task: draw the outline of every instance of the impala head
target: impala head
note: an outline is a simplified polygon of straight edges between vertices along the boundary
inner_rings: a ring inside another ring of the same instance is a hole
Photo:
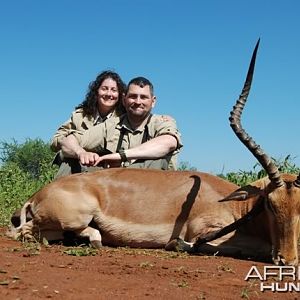
[[[278,265],[298,265],[298,243],[300,219],[300,188],[295,185],[296,175],[282,174],[281,177],[283,181],[283,185],[279,187],[273,188],[272,184],[269,182],[265,189],[265,209],[267,214],[270,227],[272,242],[272,254],[274,263]]]
[[[256,56],[259,44],[258,40],[252,56],[245,83],[241,94],[230,114],[230,124],[233,130],[239,139],[256,158],[267,173],[268,177],[255,182],[250,186],[242,188],[228,197],[227,200],[246,200],[250,198],[256,197],[265,202],[265,212],[267,215],[269,223],[269,231],[272,243],[272,257],[275,264],[290,265],[294,265],[298,264],[298,249],[297,249],[299,234],[300,212],[300,173],[298,175],[285,174],[281,174],[274,162],[255,142],[245,131],[242,127],[241,122],[241,118],[242,112],[248,97],[251,86],[254,71]]]

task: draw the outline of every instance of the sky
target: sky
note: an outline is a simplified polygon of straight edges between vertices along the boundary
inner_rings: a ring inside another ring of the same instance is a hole
[[[125,82],[137,76],[147,77],[154,85],[157,102],[153,112],[157,114],[166,114],[174,117],[181,133],[184,146],[180,153],[179,161],[187,162],[198,170],[215,174],[251,170],[257,162],[253,156],[237,138],[228,124],[229,114],[242,89],[253,50],[257,40],[261,39],[252,87],[242,118],[243,127],[270,156],[280,160],[290,155],[296,165],[300,166],[300,138],[299,129],[300,99],[299,95],[300,43],[300,1],[296,0],[206,0],[89,0],[85,1],[65,0],[42,1],[38,0],[22,0],[8,1],[0,0],[0,99],[1,103],[0,132],[0,141],[23,143],[27,139],[40,138],[46,142],[50,141],[57,128],[68,119],[75,107],[83,101],[89,84],[102,70],[111,69],[119,73]]]

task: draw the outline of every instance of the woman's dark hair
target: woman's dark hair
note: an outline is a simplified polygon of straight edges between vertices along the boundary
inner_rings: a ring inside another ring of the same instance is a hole
[[[118,101],[116,108],[116,111],[117,115],[121,115],[121,114],[125,113],[125,110],[122,103],[122,99],[124,95],[126,90],[126,86],[119,75],[115,72],[108,70],[101,72],[96,78],[96,79],[89,84],[89,87],[85,97],[85,100],[80,104],[76,107],[76,109],[81,108],[83,109],[84,114],[89,115],[95,116],[97,114],[98,108],[97,104],[98,94],[98,90],[102,83],[105,79],[110,78],[114,80],[117,84],[119,96]]]

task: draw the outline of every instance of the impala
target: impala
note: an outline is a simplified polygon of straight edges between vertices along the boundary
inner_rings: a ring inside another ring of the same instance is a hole
[[[61,178],[48,184],[30,198],[24,205],[21,211],[20,227],[11,226],[10,235],[15,238],[21,235],[26,238],[35,235],[49,239],[61,238],[64,231],[73,231],[79,236],[89,238],[91,244],[97,248],[103,245],[152,248],[181,249],[186,251],[205,253],[217,253],[234,256],[238,255],[272,257],[274,263],[281,265],[298,265],[298,253],[297,248],[299,233],[300,195],[300,175],[281,174],[271,159],[242,128],[241,117],[251,86],[259,40],[253,53],[243,90],[230,115],[230,124],[236,135],[266,171],[268,176],[242,188],[216,176],[201,172],[183,171],[164,171],[145,169],[112,168],[91,173],[77,174]],[[31,214],[31,220],[26,219],[27,214]]]

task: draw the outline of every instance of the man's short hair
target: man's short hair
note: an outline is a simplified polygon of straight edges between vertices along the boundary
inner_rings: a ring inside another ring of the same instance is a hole
[[[154,92],[153,84],[147,79],[144,77],[137,77],[130,80],[130,81],[127,86],[126,95],[128,92],[130,84],[131,85],[137,85],[142,88],[146,86],[149,86],[151,95],[153,96]]]

